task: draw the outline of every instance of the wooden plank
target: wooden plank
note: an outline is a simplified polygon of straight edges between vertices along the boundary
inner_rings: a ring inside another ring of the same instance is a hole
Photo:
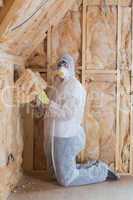
[[[23,129],[24,135],[24,143],[23,160],[23,169],[26,171],[32,171],[33,169],[33,160],[34,162],[33,155],[34,150],[33,137],[33,131],[34,133],[33,126],[34,128],[33,122],[33,118],[31,109],[28,109],[28,111],[26,106],[25,106],[22,111],[22,116],[21,114],[22,118],[23,124],[24,131]]]
[[[52,49],[52,30],[51,26],[50,26],[47,33],[47,80],[50,84],[51,80],[51,71],[50,66],[51,68],[51,63]]]
[[[114,6],[118,6],[116,5],[123,6],[127,6],[131,5],[131,0],[105,0],[107,6],[112,6],[110,5]],[[87,0],[87,5],[92,6],[97,6],[104,5],[104,1],[102,0],[92,0],[94,1],[90,0]]]
[[[117,70],[93,70],[87,69],[86,72],[87,76],[89,74],[117,74]]]
[[[90,58],[90,56],[89,56],[91,52],[90,51],[90,44],[91,36],[89,28],[90,28],[88,24],[89,24],[90,17],[89,19],[90,15],[89,17],[89,12],[86,6],[87,11],[85,12],[87,12],[86,15],[86,44],[85,42],[86,46],[86,65],[89,69],[90,68],[89,63],[91,63]]]
[[[3,60],[7,60],[9,63],[11,61],[15,63],[13,64],[18,64],[19,65],[20,64],[24,66],[24,59],[20,56],[16,56],[5,52],[0,50],[0,59]]]
[[[45,68],[39,67],[35,67],[31,68],[33,67],[31,66],[28,67],[32,69],[32,71],[42,73],[47,73],[47,70]]]
[[[87,17],[87,13],[86,0],[83,0],[82,13],[82,83],[85,87],[85,76],[86,70],[85,72],[86,60],[86,38],[87,40],[86,35],[86,31],[87,21],[86,23]],[[80,159],[82,163],[84,160],[84,152],[83,150],[80,154]],[[84,125],[85,121],[84,117],[83,120],[82,124]]]
[[[2,0],[0,0],[0,7],[3,7],[4,5],[4,1]]]
[[[118,33],[117,40],[117,99],[116,106],[117,104],[116,111],[116,153],[115,157],[116,171],[120,170],[119,169],[120,155],[120,71],[121,55],[121,31],[122,13],[121,8],[122,7],[118,6],[118,27],[117,32],[118,30],[117,35]]]
[[[132,3],[132,13],[131,11],[132,15],[132,26],[131,24],[132,28],[132,31],[131,36],[132,34],[131,38],[132,36],[132,57],[131,72],[131,93],[130,100],[131,104],[130,117],[130,174],[132,174],[133,176],[133,1]]]
[[[33,169],[36,170],[46,170],[46,159],[44,151],[44,121],[43,117],[41,118],[34,118],[34,122],[33,126],[34,132],[34,156],[33,160],[34,165]]]
[[[82,13],[83,11],[82,22],[82,82],[84,86],[85,82],[85,73],[86,59],[86,39],[87,41],[86,34],[86,30],[87,22],[86,24],[87,13],[86,0],[83,0],[83,8]]]
[[[15,0],[4,0],[4,7],[0,7],[0,25],[2,21],[8,12],[12,5],[14,1]]]

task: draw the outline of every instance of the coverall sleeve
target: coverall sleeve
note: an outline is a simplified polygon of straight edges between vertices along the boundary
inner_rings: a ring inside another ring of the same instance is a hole
[[[64,103],[62,99],[63,104],[62,102],[62,104],[58,104],[53,101],[51,101],[49,108],[49,110],[51,117],[56,118],[62,120],[69,120],[74,117],[79,109],[80,103],[81,105],[80,99],[76,98],[77,97],[70,96],[70,97],[64,100]]]

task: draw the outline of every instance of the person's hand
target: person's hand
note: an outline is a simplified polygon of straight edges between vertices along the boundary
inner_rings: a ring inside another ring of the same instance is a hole
[[[42,104],[44,104],[48,105],[50,102],[50,101],[45,91],[41,91],[38,95],[38,98]]]

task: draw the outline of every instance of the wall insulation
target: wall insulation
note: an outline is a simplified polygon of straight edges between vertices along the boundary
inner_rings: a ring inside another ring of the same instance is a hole
[[[8,192],[16,185],[18,181],[21,176],[22,153],[23,149],[23,136],[21,124],[20,113],[19,108],[13,106],[13,93],[14,71],[14,67],[15,65],[21,67],[24,63],[18,64],[21,61],[16,61],[16,57],[7,55],[0,52],[0,199],[6,199],[6,195],[8,195]]]
[[[85,113],[85,124],[84,122],[87,140],[86,147],[80,157],[83,162],[88,160],[97,159],[103,160],[119,172],[125,174],[132,173],[132,156],[132,122],[132,94],[131,90],[132,84],[131,76],[132,56],[132,9],[130,2],[120,5],[110,3],[106,8],[97,1],[93,1],[93,6],[90,1],[84,1],[83,7],[81,5],[81,1],[77,1],[75,5],[66,15],[58,25],[49,29],[46,41],[41,44],[28,61],[27,65],[35,70],[39,71],[48,78],[49,78],[50,67],[56,63],[59,57],[65,53],[69,53],[74,57],[76,64],[77,75],[86,88],[87,92],[87,101]],[[35,145],[34,155],[35,163],[37,163],[35,169],[44,169],[45,157],[43,160],[43,148],[36,150],[37,146]],[[36,132],[34,138],[34,142],[39,145],[42,145],[41,141],[39,137],[43,138],[43,131],[39,132],[40,136],[37,137],[39,128],[42,127],[41,122],[35,123],[34,124]],[[40,158],[36,156],[41,154],[42,164],[40,163]],[[84,6],[84,14],[82,11]]]
[[[81,61],[82,43],[82,39],[81,35],[82,29],[82,12],[81,1],[77,1],[73,8],[68,12],[61,22],[57,26],[50,29],[47,39],[42,42],[37,49],[36,49],[28,60],[26,65],[31,68],[35,71],[39,71],[43,77],[47,80],[51,79],[51,73],[48,72],[51,71],[51,66],[55,65],[60,56],[61,56],[65,53],[69,53],[73,56],[76,61],[77,75],[77,76],[81,81]],[[33,156],[31,152],[31,154],[33,158],[30,167],[32,166],[34,170],[46,170],[46,159],[44,153],[43,144],[43,140],[46,135],[44,132],[46,132],[45,127],[43,130],[43,120],[42,116],[38,119],[33,115],[35,114],[31,114],[30,117],[30,122],[32,117],[33,121],[33,130],[34,128],[31,141],[32,139],[33,152]],[[25,168],[29,170],[29,165],[27,168],[27,163],[26,165],[27,159],[25,158],[27,155],[27,151],[29,151],[29,146],[27,141],[25,141],[28,149],[24,150],[24,169]],[[47,139],[45,140],[46,144],[44,145],[47,145]],[[30,152],[31,150],[32,152],[32,146],[31,148]],[[25,121],[26,125],[28,124]],[[27,133],[26,136],[24,137],[27,137]],[[26,126],[25,129],[27,129]]]

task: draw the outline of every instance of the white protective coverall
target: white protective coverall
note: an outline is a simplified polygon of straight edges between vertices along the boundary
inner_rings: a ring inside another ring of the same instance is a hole
[[[83,118],[86,98],[86,92],[80,82],[76,79],[75,74],[75,66],[73,58],[69,55],[64,55],[60,61],[65,61],[68,65],[66,76],[63,82],[56,87],[56,90],[49,106],[49,118],[50,130],[52,130],[54,139],[53,142],[54,145],[53,150],[53,161],[56,178],[59,184],[65,186],[74,186],[90,184],[101,182],[105,181],[107,177],[108,171],[108,166],[104,163],[100,161],[95,161],[90,163],[82,164],[76,164],[76,157],[85,146],[85,135],[84,130],[81,124]]]

